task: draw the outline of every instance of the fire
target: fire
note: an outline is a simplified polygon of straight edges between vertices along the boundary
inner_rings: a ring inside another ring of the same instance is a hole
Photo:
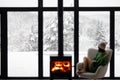
[[[58,70],[62,72],[66,72],[70,71],[71,68],[69,67],[71,66],[69,61],[54,61],[53,63],[54,65],[52,69],[50,70],[53,72]]]

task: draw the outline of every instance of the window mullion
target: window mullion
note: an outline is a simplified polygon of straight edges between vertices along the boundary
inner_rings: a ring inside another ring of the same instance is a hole
[[[110,64],[110,77],[113,78],[114,78],[114,74],[115,76],[114,71],[114,61],[115,55],[114,57],[115,54],[114,49],[115,49],[114,45],[115,35],[114,37],[115,33],[115,22],[114,24],[115,15],[114,11],[110,11],[110,47],[113,51],[113,53]]]
[[[78,61],[79,57],[79,15],[78,6],[79,0],[75,0],[74,4],[75,6],[74,19],[74,72],[76,78],[78,76],[75,74],[76,72],[76,65]]]
[[[63,0],[58,0],[58,52],[59,50],[58,54],[59,56],[63,56]]]
[[[38,0],[38,6],[39,4],[38,9],[39,9],[38,12],[38,53],[39,51],[38,56],[38,67],[39,73],[38,71],[39,75],[39,78],[43,78],[43,9],[42,11],[43,4],[43,0]]]

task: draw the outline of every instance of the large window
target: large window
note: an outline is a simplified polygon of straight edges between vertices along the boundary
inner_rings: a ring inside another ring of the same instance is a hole
[[[107,48],[109,48],[109,44],[110,38],[109,40],[110,34],[109,35],[110,31],[109,33],[110,29],[110,23],[109,12],[101,12],[97,11],[99,12],[95,11],[97,12],[93,11],[93,12],[91,11],[89,12],[79,12],[79,61],[81,62],[83,61],[83,57],[87,56],[88,53],[88,49],[91,48],[96,48],[96,49],[98,48],[98,44],[102,41],[107,42]],[[109,68],[108,71],[106,75],[107,76],[109,76]]]
[[[120,26],[119,28],[120,24],[120,11],[116,12],[115,13],[115,77],[119,77],[120,75],[120,68],[119,70],[120,66],[119,62],[120,60]]]
[[[8,12],[8,76],[11,77],[31,77],[36,76],[37,78],[38,74],[38,20],[37,16],[38,18],[38,13],[36,12]]]

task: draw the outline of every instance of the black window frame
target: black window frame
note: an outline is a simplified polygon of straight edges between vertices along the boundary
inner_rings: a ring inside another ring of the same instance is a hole
[[[1,19],[2,23],[1,21],[1,55],[2,53],[1,58],[2,62],[1,63],[1,74],[0,78],[5,79],[37,79],[48,79],[51,77],[43,77],[43,45],[43,13],[45,11],[57,11],[58,13],[58,51],[59,55],[62,55],[63,53],[63,12],[66,11],[70,11],[74,12],[74,72],[75,76],[71,78],[76,79],[78,78],[76,74],[75,75],[76,67],[76,63],[77,63],[79,58],[78,54],[79,50],[79,18],[79,11],[109,11],[110,13],[110,47],[113,51],[112,60],[111,58],[110,67],[110,77],[103,77],[106,79],[120,79],[120,77],[115,77],[114,72],[114,61],[115,55],[114,57],[115,52],[114,49],[115,49],[114,45],[115,39],[115,22],[115,11],[120,11],[120,7],[79,7],[79,0],[74,0],[74,7],[63,7],[63,0],[58,0],[58,7],[43,7],[43,0],[38,0],[38,7],[0,7]],[[7,45],[8,41],[7,34],[7,12],[9,12],[10,11],[34,11],[38,12],[38,34],[39,38],[38,49],[39,54],[38,57],[39,64],[38,65],[39,71],[38,77],[8,77],[7,68],[7,58],[8,54]]]

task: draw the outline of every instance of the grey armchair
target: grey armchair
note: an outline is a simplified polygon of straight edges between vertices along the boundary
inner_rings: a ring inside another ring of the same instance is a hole
[[[104,66],[99,66],[96,72],[95,73],[87,72],[82,73],[78,74],[78,72],[77,74],[78,70],[81,66],[82,63],[77,63],[76,67],[77,71],[76,69],[76,73],[78,76],[79,77],[85,78],[94,79],[103,78],[105,75],[107,71],[108,65],[108,64]],[[88,57],[91,59],[96,56],[97,50],[98,49],[92,49],[92,48],[88,50]],[[105,51],[109,54],[110,54],[109,57],[109,62],[110,62],[112,54],[112,50],[110,49]]]

